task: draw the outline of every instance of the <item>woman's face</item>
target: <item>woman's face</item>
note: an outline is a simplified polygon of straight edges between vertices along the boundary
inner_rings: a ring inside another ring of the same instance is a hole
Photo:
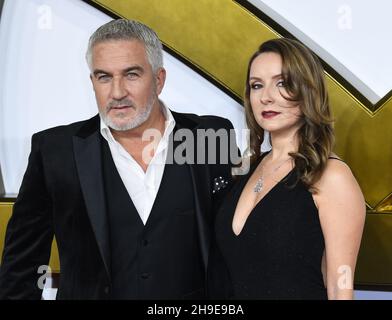
[[[300,124],[300,118],[302,113],[298,104],[283,98],[289,96],[286,90],[282,72],[282,60],[279,54],[271,52],[261,54],[255,58],[251,65],[249,78],[250,94],[250,101],[253,113],[257,123],[264,129],[272,133],[279,133],[296,131]]]

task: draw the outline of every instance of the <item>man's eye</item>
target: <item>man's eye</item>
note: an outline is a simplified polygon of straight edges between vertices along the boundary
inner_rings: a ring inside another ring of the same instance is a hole
[[[102,82],[106,82],[110,80],[110,76],[106,75],[101,75],[97,77],[98,81]]]
[[[127,78],[132,79],[137,78],[139,75],[137,73],[131,72],[126,74]]]
[[[257,90],[258,89],[262,88],[263,86],[259,83],[254,83],[250,84],[251,89]]]

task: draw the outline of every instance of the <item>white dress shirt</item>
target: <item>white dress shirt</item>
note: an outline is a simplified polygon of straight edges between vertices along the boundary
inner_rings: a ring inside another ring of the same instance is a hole
[[[175,120],[171,112],[161,100],[160,102],[163,113],[166,119],[164,134],[159,142],[154,155],[149,164],[145,173],[142,168],[136,161],[114,138],[110,130],[102,120],[100,122],[100,131],[102,135],[108,143],[114,163],[125,187],[135,206],[143,223],[146,224],[156,197],[162,179],[169,146],[169,138],[175,126]]]

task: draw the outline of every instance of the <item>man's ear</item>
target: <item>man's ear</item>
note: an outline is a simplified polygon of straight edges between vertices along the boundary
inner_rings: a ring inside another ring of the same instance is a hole
[[[158,96],[161,92],[164,86],[166,78],[166,71],[164,68],[160,68],[157,72],[155,77],[156,81],[156,88],[157,94]]]

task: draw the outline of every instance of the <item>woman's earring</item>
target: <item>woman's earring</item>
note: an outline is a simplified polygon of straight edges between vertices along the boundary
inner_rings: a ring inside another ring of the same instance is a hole
[[[272,148],[272,146],[270,142],[270,133],[266,130],[264,130],[264,135],[262,144],[260,146],[260,152],[262,153],[270,151]]]

